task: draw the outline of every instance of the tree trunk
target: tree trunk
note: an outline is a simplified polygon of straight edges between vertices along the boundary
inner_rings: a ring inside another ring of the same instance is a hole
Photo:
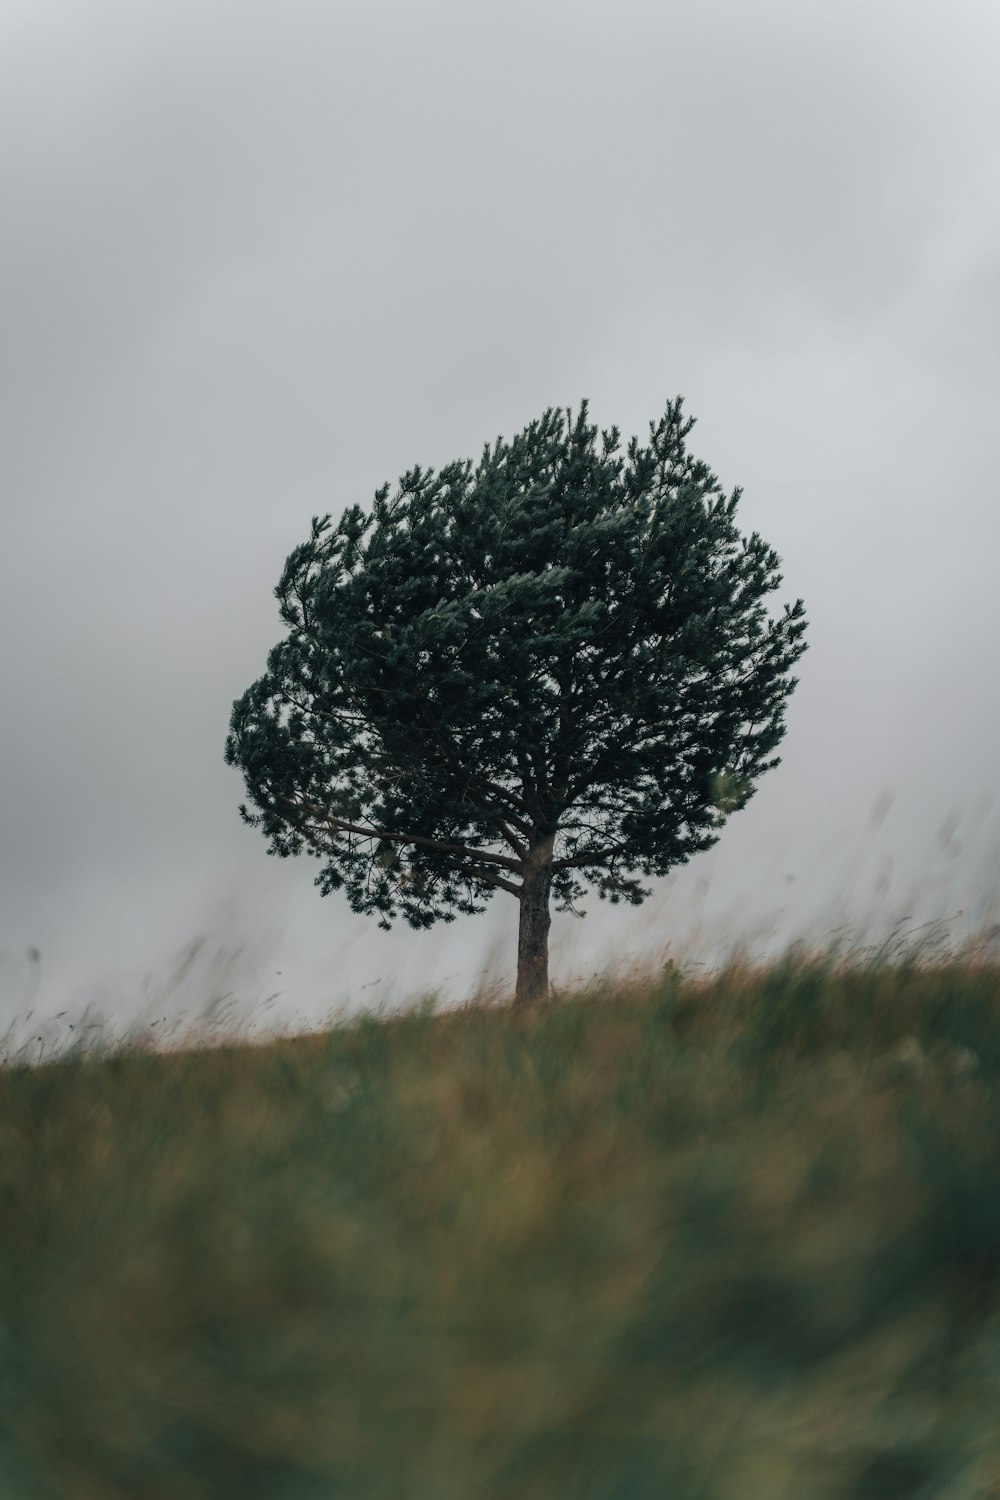
[[[524,1008],[545,1003],[549,997],[548,964],[548,940],[551,920],[549,902],[552,875],[551,864],[555,838],[554,833],[532,849],[523,874],[520,897],[517,981],[514,1006]]]

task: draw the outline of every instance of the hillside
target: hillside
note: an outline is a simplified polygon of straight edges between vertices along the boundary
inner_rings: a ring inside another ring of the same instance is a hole
[[[761,972],[736,967],[701,984],[672,969],[645,985],[559,996],[545,1011],[521,1016],[497,1005],[360,1020],[320,1036],[163,1053],[137,1049],[0,1072],[0,1495],[58,1500],[293,1500],[340,1495],[355,1500],[646,1500],[999,1495],[1000,1480],[1000,967],[970,961],[835,964],[799,954]]]

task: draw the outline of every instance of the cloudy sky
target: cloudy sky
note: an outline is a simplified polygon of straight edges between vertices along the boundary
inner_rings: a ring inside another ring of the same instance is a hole
[[[486,974],[513,980],[517,904],[500,892],[484,915],[416,934],[401,924],[389,934],[313,888],[314,862],[268,859],[262,836],[239,821],[242,780],[222,759],[230,709],[283,632],[272,588],[313,515],[361,502],[416,463],[437,468],[586,395],[594,421],[642,437],[675,393],[698,420],[690,445],[742,499],[736,519],[779,551],[785,579],[770,606],[804,597],[810,625],[779,766],[711,851],[661,882],[640,910],[589,901],[587,920],[555,916],[552,972],[557,981],[672,944],[709,966],[741,937],[757,952],[846,924],[875,936],[902,920],[950,919],[953,937],[990,919],[1000,873],[996,682],[1000,343],[1000,11],[992,0],[699,0],[506,0],[392,0],[3,0],[0,4],[0,629],[4,715],[0,751],[0,1022],[97,1005],[120,1020],[140,1003],[163,1015],[219,998],[311,1024],[335,1006],[403,1001],[432,983],[458,1000]]]

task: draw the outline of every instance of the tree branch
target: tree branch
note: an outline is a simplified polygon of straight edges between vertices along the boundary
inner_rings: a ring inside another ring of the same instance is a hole
[[[438,736],[439,743],[451,770],[458,779],[464,778],[466,789],[480,785],[505,800],[525,810],[523,802],[505,788],[487,779],[481,781],[468,773],[458,761],[439,723],[435,723],[431,715],[430,707],[422,693],[418,689],[417,694],[424,716]],[[530,837],[530,825],[509,812],[506,820],[526,838]],[[507,835],[508,840],[518,853],[523,853],[523,847]],[[489,798],[480,796],[480,801],[488,806]]]
[[[622,746],[631,746],[635,731],[641,721],[642,715],[637,713],[632,719],[627,729],[623,731],[616,731],[617,745],[604,747],[589,771],[575,781],[566,791],[564,798],[566,805],[571,805],[582,792],[600,780],[609,757],[621,753]]]
[[[631,846],[625,842],[621,842],[603,849],[568,858],[554,860],[552,864],[553,871],[563,869],[578,868],[601,863],[617,854],[626,851]]]
[[[466,772],[458,760],[445,734],[443,725],[434,718],[428,701],[416,679],[412,679],[414,693],[420,706],[423,717],[437,737],[438,743],[453,774],[460,780],[464,779],[466,789],[480,785],[492,791],[496,795],[523,808],[523,803],[506,789],[487,779],[482,781]],[[499,825],[505,839],[523,859],[527,851],[513,836],[508,823],[526,838],[530,837],[530,825],[508,813],[506,822],[502,818]],[[480,805],[489,805],[489,799],[479,794]]]
[[[298,801],[280,797],[279,801],[292,808],[304,809],[320,822],[340,832],[353,833],[362,837],[419,846],[440,854],[496,864],[517,874],[522,872],[522,861],[484,851],[472,849],[467,846],[429,838],[425,836],[364,827],[347,820],[325,812],[315,804],[303,798]]]

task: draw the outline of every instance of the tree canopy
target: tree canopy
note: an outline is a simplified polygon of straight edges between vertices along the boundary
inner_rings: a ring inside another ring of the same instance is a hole
[[[758,776],[777,766],[787,698],[798,682],[788,671],[806,648],[803,600],[771,620],[762,601],[781,584],[780,559],[755,533],[744,539],[732,520],[742,491],[725,496],[714,473],[686,449],[692,425],[678,396],[641,446],[635,437],[621,456],[619,429],[588,425],[588,408],[551,408],[511,440],[484,444],[481,461],[457,460],[436,471],[417,467],[377,491],[370,513],[351,505],[338,518],[313,517],[310,538],[289,555],[275,592],[288,634],[269,652],[266,672],[234,703],[224,758],[241,770],[255,813],[240,805],[242,819],[263,831],[274,855],[308,853],[325,862],[315,881],[323,895],[343,888],[354,912],[374,914],[385,929],[399,913],[415,929],[481,910],[498,889],[521,901],[518,998],[531,1001],[547,993],[548,902],[569,911],[592,885],[601,898],[638,904],[651,893],[637,876],[658,877],[714,844],[727,817],[750,801]]]

